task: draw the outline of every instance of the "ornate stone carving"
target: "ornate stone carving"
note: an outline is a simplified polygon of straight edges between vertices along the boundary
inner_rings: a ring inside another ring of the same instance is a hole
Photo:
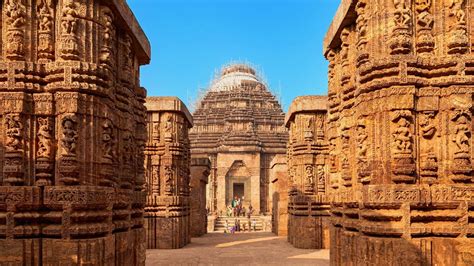
[[[79,20],[77,10],[77,0],[65,0],[64,6],[62,11],[61,26],[61,57],[65,60],[79,60],[79,52],[78,35]]]
[[[6,58],[13,60],[20,60],[24,59],[25,53],[25,32],[26,18],[27,14],[26,11],[26,7],[23,0],[6,0],[4,4],[4,8],[5,12],[7,25],[6,30]]]
[[[111,121],[107,119],[102,125],[102,134],[103,156],[103,160],[107,162],[113,162],[115,159],[115,144],[116,142],[114,132],[114,127]]]
[[[174,171],[172,166],[166,166],[164,167],[165,185],[165,195],[168,196],[172,196],[174,192]]]
[[[102,41],[102,45],[100,53],[100,63],[108,66],[112,66],[114,62],[113,60],[115,55],[114,52],[115,29],[114,24],[114,19],[112,11],[109,8],[105,7],[102,10],[102,22],[103,28],[102,37],[103,35]]]
[[[415,0],[415,4],[417,29],[416,50],[419,53],[428,53],[432,52],[435,46],[434,38],[432,32],[434,21],[433,16],[430,9],[432,4],[432,0]]]
[[[61,122],[62,130],[62,135],[61,140],[62,146],[62,155],[67,156],[76,156],[77,141],[78,137],[77,124],[77,117],[73,115],[68,115],[63,118]]]
[[[324,165],[317,165],[317,177],[318,181],[317,186],[317,190],[318,194],[324,194],[326,191],[326,174]]]
[[[38,186],[47,186],[53,184],[53,161],[52,163],[53,155],[53,142],[54,138],[52,132],[53,131],[51,118],[45,117],[40,117],[37,120],[38,122],[37,141],[38,145],[36,157],[36,183],[34,183]]]
[[[393,30],[392,35],[390,41],[391,54],[407,54],[411,52],[412,48],[412,34],[411,30],[412,22],[412,13],[410,8],[411,4],[411,0],[393,0],[395,10],[393,14],[394,16],[395,27]]]
[[[411,112],[407,110],[399,110],[392,113],[392,120],[393,126],[392,135],[392,154],[393,158],[392,165],[392,171],[394,175],[391,181],[398,182],[414,182],[415,167],[413,155],[413,131],[412,127],[413,119]]]
[[[350,46],[349,39],[350,31],[348,28],[344,28],[341,33],[340,37],[342,42],[341,47],[340,57],[342,67],[341,76],[341,85],[343,86],[349,83],[351,77],[349,69],[349,50]]]
[[[54,32],[54,6],[52,0],[41,0],[37,2],[38,24],[38,59],[43,60],[49,61],[54,59],[54,38],[53,40]]]
[[[367,131],[366,126],[365,118],[359,118],[356,130],[357,154],[356,161],[357,159],[357,166],[358,178],[359,182],[364,183],[370,183],[371,178],[370,175],[370,170],[368,158],[368,154],[369,144]]]
[[[166,118],[164,125],[164,137],[165,141],[172,142],[173,140],[173,118],[171,114],[168,114],[168,115]]]
[[[433,147],[432,144],[427,144],[423,151],[422,149],[420,156],[420,176],[424,178],[436,178],[438,169],[438,159]],[[420,128],[420,132],[423,139],[428,142],[433,139],[437,131],[434,120],[436,116],[436,111],[425,111],[420,114],[419,122]]]
[[[350,144],[350,134],[349,132],[350,128],[346,125],[342,127],[341,132],[341,142],[342,140],[341,152],[340,156],[341,156],[342,178],[344,186],[348,187],[352,186],[352,176],[350,160],[349,154]]]
[[[312,165],[306,165],[305,168],[305,194],[311,195],[314,194],[314,170]]]
[[[366,0],[359,0],[356,5],[357,18],[356,22],[357,36],[358,34],[357,43],[357,48],[358,52],[357,59],[357,64],[360,65],[366,62],[369,58],[369,54],[367,48],[368,39],[367,38],[368,31],[367,6]]]
[[[8,114],[5,116],[6,134],[6,138],[5,147],[7,152],[23,152],[23,138],[24,140],[23,131],[23,125],[20,114]]]
[[[451,17],[450,26],[449,24],[451,36],[448,43],[448,54],[463,54],[467,52],[469,47],[469,41],[468,37],[466,17],[465,6],[465,0],[448,0],[449,16]]]
[[[42,117],[38,118],[38,134],[37,132],[38,143],[37,158],[43,158],[50,159],[52,154],[52,138],[53,140],[52,133],[51,135],[52,129],[51,122],[49,118],[40,118]]]
[[[463,180],[469,177],[472,172],[471,153],[471,139],[472,125],[471,121],[472,117],[470,111],[466,110],[454,110],[451,120],[455,123],[454,124],[452,135],[452,141],[455,145],[455,149],[454,153],[452,171],[454,175],[460,175],[452,177],[455,181],[459,180]]]
[[[313,117],[308,117],[306,118],[304,124],[305,122],[304,136],[304,140],[308,142],[314,141],[314,132],[313,134],[314,127],[313,122],[314,124]]]

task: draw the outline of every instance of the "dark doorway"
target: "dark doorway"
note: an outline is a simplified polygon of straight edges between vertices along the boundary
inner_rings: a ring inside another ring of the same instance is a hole
[[[242,199],[245,195],[244,194],[244,183],[234,183],[233,186],[233,194],[234,198],[237,197]]]

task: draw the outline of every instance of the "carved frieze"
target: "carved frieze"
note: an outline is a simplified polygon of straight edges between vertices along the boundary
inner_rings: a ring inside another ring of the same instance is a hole
[[[413,122],[413,116],[410,110],[398,110],[391,113],[392,142],[391,153],[393,157],[392,162],[392,172],[393,174],[392,181],[397,183],[402,182],[407,182],[409,183],[414,182],[415,178],[414,147]]]
[[[24,1],[26,0],[5,0],[3,9],[6,16],[6,57],[11,60],[23,60],[25,55],[25,50],[26,46],[25,41],[25,26],[27,22],[27,18],[26,7]]]
[[[434,38],[432,32],[434,23],[434,19],[431,10],[432,0],[415,0],[416,20],[417,28],[416,51],[419,53],[429,53],[433,51],[435,46]]]
[[[438,156],[435,149],[436,149],[433,140],[437,132],[436,123],[436,111],[424,111],[419,114],[419,123],[421,136],[420,143],[421,147],[420,162],[420,176],[423,178],[436,179],[438,174]]]
[[[78,60],[80,55],[79,48],[78,38],[79,20],[78,7],[77,0],[65,0],[63,8],[61,14],[61,40],[60,44],[61,50],[61,58],[65,60]]]
[[[38,24],[38,59],[41,60],[49,61],[54,59],[54,27],[55,21],[53,0],[41,0],[37,2]]]
[[[448,54],[463,54],[467,52],[469,47],[468,30],[467,26],[466,11],[465,12],[466,4],[466,0],[448,0],[447,3],[448,3],[449,13],[450,20],[448,25],[451,36],[450,36],[448,44]]]
[[[453,111],[451,118],[453,124],[452,133],[451,132],[452,138],[451,139],[454,144],[454,148],[453,161],[452,166],[453,180],[456,181],[470,180],[470,176],[472,172],[471,152],[472,118],[472,113],[468,110],[464,110],[460,109]]]

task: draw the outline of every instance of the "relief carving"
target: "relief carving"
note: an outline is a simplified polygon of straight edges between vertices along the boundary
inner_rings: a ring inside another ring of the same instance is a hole
[[[6,30],[7,39],[6,42],[6,58],[13,60],[20,60],[24,59],[25,53],[25,39],[26,11],[26,7],[23,0],[6,0],[4,4],[7,25]]]
[[[76,10],[77,10],[76,0],[66,0],[62,11],[61,26],[61,57],[65,60],[79,60],[78,35],[77,37],[79,23],[78,19],[79,15]]]
[[[53,37],[54,19],[54,6],[51,0],[41,0],[37,2],[38,22],[39,27],[38,34],[38,59],[43,60],[54,60],[54,41]]]
[[[452,136],[453,134],[452,141],[454,142],[455,146],[453,165],[453,174],[462,176],[456,177],[453,179],[463,179],[462,175],[466,175],[466,177],[472,173],[471,152],[471,120],[472,118],[470,112],[467,110],[455,110],[451,120],[455,123],[454,126]]]
[[[420,176],[426,178],[436,178],[438,169],[438,160],[431,141],[435,135],[437,130],[435,126],[436,111],[425,111],[420,114],[419,122],[421,135],[425,144],[421,150],[420,159]]]
[[[173,181],[174,175],[174,170],[172,166],[167,165],[167,166],[164,167],[165,188],[165,195],[167,196],[171,196],[173,195],[174,187]]]
[[[416,179],[412,176],[415,174],[415,167],[413,155],[413,143],[414,139],[412,131],[412,126],[413,118],[410,110],[399,110],[392,113],[393,130],[392,133],[392,152],[393,160],[392,171],[395,177],[392,177],[392,181],[397,182],[412,182]]]
[[[37,141],[38,145],[35,168],[36,170],[36,186],[47,186],[53,184],[53,163],[52,161],[53,157],[52,150],[53,144],[52,123],[50,118],[45,118],[39,117],[38,122]]]
[[[317,189],[318,194],[324,194],[326,191],[326,183],[325,170],[324,165],[318,165],[317,168],[317,176],[318,180]]]
[[[417,34],[416,49],[418,53],[428,53],[432,52],[435,46],[434,38],[432,32],[434,21],[433,16],[430,10],[432,4],[432,0],[415,0],[415,7],[417,15]]]
[[[450,30],[451,36],[448,43],[448,54],[463,54],[467,52],[469,47],[469,41],[468,37],[466,17],[465,8],[465,0],[448,0],[449,14],[451,18],[450,25]]]
[[[23,124],[21,120],[21,114],[8,114],[5,116],[6,132],[6,143],[5,147],[7,152],[23,152]]]
[[[103,156],[103,161],[112,163],[115,159],[115,150],[114,152],[116,142],[114,134],[114,127],[111,121],[107,119],[102,125],[102,134]]]
[[[305,168],[305,194],[310,195],[314,194],[314,169],[312,165],[306,165]]]
[[[69,156],[76,156],[76,151],[78,135],[77,126],[77,119],[74,115],[70,115],[63,118],[61,123],[62,127],[62,136],[61,140],[62,146],[62,155]]]
[[[352,182],[351,184],[352,178],[351,167],[349,159],[350,139],[350,131],[349,133],[350,128],[347,126],[343,126],[341,132],[342,147],[341,148],[341,158],[342,174],[342,178],[344,181],[343,185],[348,187],[352,186]]]
[[[304,129],[304,139],[306,142],[310,142],[314,140],[313,129],[313,117],[306,117],[304,121],[305,126]]]
[[[366,11],[367,5],[366,0],[359,0],[356,5],[357,18],[356,21],[356,27],[358,35],[357,46],[358,53],[357,62],[358,66],[368,61],[369,57],[369,52],[368,54],[367,47],[368,40],[367,38],[368,28],[367,9]]]
[[[364,184],[371,182],[369,163],[368,158],[368,138],[365,120],[365,118],[360,118],[358,122],[356,135],[357,147],[357,169],[359,181]]]
[[[343,86],[347,84],[350,80],[351,77],[349,69],[349,49],[350,45],[349,40],[350,31],[348,28],[344,28],[341,33],[341,36],[340,36],[342,44],[341,45],[341,49],[340,53],[341,57],[341,63],[342,67],[341,74],[342,72],[341,79],[341,85]]]
[[[102,34],[103,38],[102,39],[102,46],[100,54],[100,63],[108,66],[112,66],[113,64],[114,52],[113,47],[114,49],[115,31],[114,23],[113,21],[114,19],[112,11],[109,8],[105,7],[103,8],[102,17],[103,30]]]
[[[394,17],[395,27],[392,33],[390,42],[391,54],[395,55],[398,54],[407,54],[411,52],[412,48],[412,35],[411,31],[412,19],[412,13],[410,9],[411,4],[411,0],[393,0],[395,10],[394,13]]]

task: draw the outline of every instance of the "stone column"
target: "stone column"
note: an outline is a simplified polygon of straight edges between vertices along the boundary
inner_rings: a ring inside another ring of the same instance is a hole
[[[329,61],[329,118],[331,206],[331,265],[474,265],[473,203],[474,195],[472,129],[474,58],[472,49],[472,19],[466,19],[474,15],[468,1],[426,1],[344,0],[325,39],[325,54]]]
[[[143,213],[145,198],[143,190],[143,152],[145,137],[144,104],[145,90],[139,87],[139,66],[148,63],[150,59],[149,43],[125,1],[35,0],[4,0],[2,4],[2,45],[0,60],[0,216],[0,265],[145,265],[145,237]],[[125,135],[130,146],[125,146]]]
[[[289,130],[288,155],[288,168],[289,174],[288,191],[289,195],[288,206],[288,241],[294,246],[299,248],[318,249],[329,248],[329,202],[327,196],[328,143],[326,133],[327,121],[327,97],[321,96],[303,96],[295,99],[289,109],[286,119],[286,126]]]
[[[190,170],[191,174],[191,193],[190,197],[191,211],[191,215],[190,219],[191,223],[191,237],[198,237],[203,235],[207,233],[207,227],[206,190],[206,186],[208,183],[208,178],[210,173],[211,165],[209,158],[191,158],[191,166]]]
[[[188,131],[192,126],[192,117],[183,102],[175,97],[148,97],[146,101],[148,130],[148,141],[145,154],[146,158],[145,162],[147,185],[147,198],[145,212],[147,236],[147,249],[166,249],[181,248],[190,242],[190,159]]]

